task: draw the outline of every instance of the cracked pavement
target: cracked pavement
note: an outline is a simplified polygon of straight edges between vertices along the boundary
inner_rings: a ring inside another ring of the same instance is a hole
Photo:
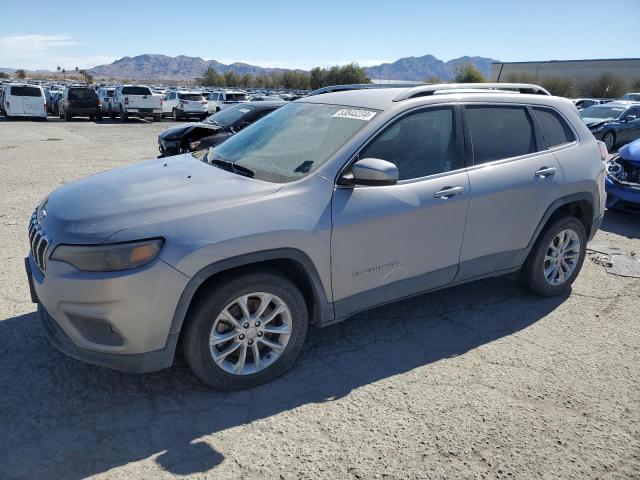
[[[168,370],[142,375],[129,375],[81,363],[57,352],[49,345],[34,315],[22,262],[27,253],[26,224],[35,205],[52,189],[73,179],[156,156],[156,134],[172,125],[142,122],[95,124],[87,121],[7,122],[0,118],[0,257],[2,261],[0,302],[0,478],[168,478],[176,476],[223,479],[252,478],[421,479],[482,478],[605,479],[640,478],[640,279],[616,277],[587,259],[571,294],[561,298],[541,298],[531,295],[510,278],[484,280],[364,312],[343,323],[320,330],[311,328],[298,365],[281,379],[252,390],[227,394],[212,392],[200,384],[181,359]],[[640,254],[640,216],[608,211],[597,239]]]

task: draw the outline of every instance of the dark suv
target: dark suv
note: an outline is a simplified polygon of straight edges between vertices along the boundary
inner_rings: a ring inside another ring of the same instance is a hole
[[[97,119],[101,120],[103,116],[102,114],[100,101],[96,92],[92,87],[86,86],[68,86],[64,91],[61,98],[58,103],[58,107],[59,117],[68,121],[75,116],[82,116],[87,117],[91,120]]]

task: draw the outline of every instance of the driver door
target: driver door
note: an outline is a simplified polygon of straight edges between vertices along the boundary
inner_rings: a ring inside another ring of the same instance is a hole
[[[336,186],[332,202],[332,216],[333,224],[331,246],[332,278],[336,317],[345,317],[359,310],[450,284],[457,272],[469,200],[469,179],[464,167],[460,114],[457,107],[437,107],[411,112],[393,123],[362,150],[358,158],[378,158],[396,163],[401,179],[396,185],[382,186]]]

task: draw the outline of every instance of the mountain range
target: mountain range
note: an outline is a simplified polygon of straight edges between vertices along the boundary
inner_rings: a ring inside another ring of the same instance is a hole
[[[145,54],[132,57],[124,57],[107,65],[101,65],[88,70],[93,75],[97,77],[141,79],[189,80],[201,76],[207,68],[213,68],[223,74],[230,70],[240,75],[249,74],[256,76],[276,72],[283,72],[287,69],[273,68],[266,68],[239,62],[230,64],[224,64],[214,60],[205,60],[199,57],[191,57],[183,55],[175,57],[156,54]],[[450,80],[454,77],[456,68],[462,65],[470,63],[477,67],[485,76],[489,77],[493,59],[484,57],[473,57],[465,56],[444,62],[431,54],[419,57],[406,57],[393,62],[364,68],[371,79],[394,80],[423,81],[431,77],[438,77],[443,80]]]
[[[240,75],[249,74],[257,76],[277,72],[284,72],[288,69],[262,67],[239,62],[226,64],[217,61],[182,55],[174,57],[157,54],[143,54],[132,57],[126,56],[109,64],[96,66],[86,71],[97,78],[133,79],[146,80],[156,79],[169,80],[191,80],[202,75],[207,68],[213,68],[223,74],[231,70]],[[474,57],[465,56],[444,62],[431,54],[418,57],[406,57],[393,62],[363,68],[372,80],[423,81],[435,77],[444,80],[451,80],[459,66],[470,63],[480,70],[486,77],[490,76],[491,63],[496,61],[490,58],[474,56]],[[11,73],[14,69],[0,68],[0,71]],[[41,70],[32,73],[51,73]]]

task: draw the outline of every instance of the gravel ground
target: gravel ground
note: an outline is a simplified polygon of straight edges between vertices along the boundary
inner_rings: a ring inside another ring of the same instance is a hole
[[[27,250],[26,229],[31,210],[48,192],[67,181],[155,156],[157,133],[171,125],[142,122],[96,124],[80,120],[68,123],[52,119],[44,123],[0,120],[0,254],[4,266],[0,278],[0,478],[167,478],[175,476],[228,479],[243,478],[388,478],[545,478],[640,478],[640,280],[613,276],[587,260],[570,296],[546,300],[530,295],[508,277],[473,283],[369,311],[339,325],[311,332],[296,368],[280,380],[253,390],[230,394],[213,393],[202,386],[182,362],[165,371],[140,376],[128,375],[88,365],[61,355],[49,345],[36,320],[22,266]],[[596,238],[640,254],[640,216],[609,212]]]

